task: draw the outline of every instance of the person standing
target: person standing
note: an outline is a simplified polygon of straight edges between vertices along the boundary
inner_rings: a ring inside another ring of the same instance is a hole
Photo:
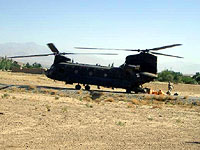
[[[174,87],[172,83],[169,81],[168,84],[168,90],[167,94],[170,95],[171,95],[171,91],[172,91]]]

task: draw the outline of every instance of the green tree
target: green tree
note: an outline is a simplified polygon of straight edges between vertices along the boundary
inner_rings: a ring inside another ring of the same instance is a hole
[[[20,68],[21,67],[15,60],[12,64],[12,68],[15,67],[16,68]]]
[[[171,83],[174,79],[174,75],[173,77],[172,71],[166,70],[163,71],[158,74],[158,81],[165,82],[171,81]]]
[[[196,80],[198,83],[199,85],[200,83],[200,72],[196,72],[196,73],[192,78]]]
[[[20,67],[19,63],[18,65],[17,62],[13,62],[11,59],[7,59],[5,56],[5,58],[1,58],[0,61],[0,69],[3,70],[11,70],[13,66],[14,67]]]
[[[170,82],[178,83],[193,84],[195,84],[200,83],[200,73],[195,73],[197,74],[192,77],[186,76],[185,77],[182,73],[178,72],[171,71],[167,70],[165,70],[159,73],[158,74],[158,81],[165,82],[172,81]]]
[[[187,76],[183,76],[182,78],[182,82],[186,84],[197,84],[197,81],[191,77]]]
[[[37,62],[33,63],[32,67],[35,68],[42,68],[42,65],[39,63],[35,63]]]
[[[25,63],[27,64],[22,67],[24,68],[42,68],[42,65],[39,63],[35,63],[37,62],[33,63],[31,66],[29,63]]]

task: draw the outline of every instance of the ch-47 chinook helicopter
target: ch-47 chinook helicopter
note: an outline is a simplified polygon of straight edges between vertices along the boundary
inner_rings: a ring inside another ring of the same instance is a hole
[[[118,67],[110,67],[106,66],[94,65],[75,63],[69,58],[63,55],[78,54],[76,53],[60,53],[53,43],[49,43],[48,46],[53,53],[47,54],[20,56],[8,57],[11,58],[36,57],[43,56],[55,55],[54,61],[50,68],[45,73],[47,77],[56,80],[63,81],[67,84],[71,84],[76,83],[75,89],[80,90],[81,88],[81,84],[83,84],[86,90],[90,90],[90,85],[94,85],[113,88],[120,88],[125,89],[127,93],[131,93],[131,91],[138,92],[144,92],[144,89],[142,88],[142,84],[152,81],[157,77],[157,57],[154,55],[161,55],[179,58],[184,58],[177,56],[171,55],[155,52],[156,51],[182,45],[180,44],[176,44],[155,48],[142,50],[138,49],[137,50],[133,49],[106,49],[107,50],[113,50],[136,51],[141,53],[132,55],[127,56],[124,64]],[[92,48],[74,47],[80,49],[91,49],[95,50],[99,49],[104,50],[106,48]],[[97,53],[95,54],[110,55],[115,55],[110,53]],[[82,53],[85,54],[87,53]]]

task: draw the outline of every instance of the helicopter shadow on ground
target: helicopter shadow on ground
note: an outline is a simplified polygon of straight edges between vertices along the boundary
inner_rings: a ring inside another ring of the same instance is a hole
[[[0,82],[0,90],[12,87],[22,88],[26,88],[26,89],[30,87],[30,85],[15,85],[1,84]],[[39,89],[43,88],[47,89],[62,90],[74,90],[76,89],[70,88],[63,88],[59,87],[45,86],[37,86],[36,84],[36,88]]]
[[[79,91],[73,88],[60,87],[46,86],[37,86],[36,84],[36,88],[39,89],[43,88],[47,89],[51,89],[63,91]],[[30,87],[29,85],[15,85],[1,84],[0,82],[0,90],[1,90],[12,87],[22,88],[26,88],[26,89]],[[97,90],[88,90],[90,91],[83,89],[81,90],[88,92],[86,91],[91,92],[95,92],[110,93],[115,93],[122,94],[126,94],[126,92],[120,91],[114,91],[100,90],[101,89]]]
[[[41,88],[52,89],[57,90],[68,91],[66,90],[75,91],[80,91],[73,88],[65,88],[67,87],[63,88],[59,87],[45,86],[37,86],[37,88]],[[116,93],[120,94],[120,93],[122,94],[126,94],[126,92],[118,91],[113,91],[99,90],[101,89],[97,90],[91,90],[87,91],[89,90],[82,89],[83,91],[88,92],[95,92],[110,93]]]
[[[191,144],[199,144],[200,146],[200,142],[199,142],[193,141],[195,142],[186,142],[184,143]]]

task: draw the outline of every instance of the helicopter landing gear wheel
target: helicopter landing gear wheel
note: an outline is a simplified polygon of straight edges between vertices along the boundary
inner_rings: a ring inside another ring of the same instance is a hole
[[[90,86],[88,85],[87,85],[84,87],[86,88],[84,89],[89,91],[90,90]]]
[[[134,88],[134,90],[135,94],[142,93],[147,93],[147,89],[140,87],[136,87],[138,88]]]
[[[76,91],[77,90],[80,90],[81,88],[81,86],[79,84],[75,86]]]
[[[131,89],[126,89],[126,93],[131,93]]]

